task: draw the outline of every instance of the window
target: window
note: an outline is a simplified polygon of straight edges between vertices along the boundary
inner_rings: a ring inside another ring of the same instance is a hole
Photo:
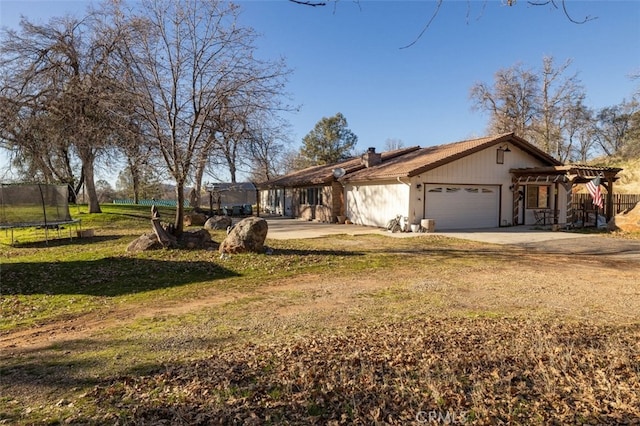
[[[549,208],[550,202],[550,186],[534,185],[527,185],[527,202],[526,209],[538,209],[542,208],[544,209]]]
[[[309,188],[305,188],[301,189],[300,200],[300,205],[322,205],[322,187],[311,187]]]

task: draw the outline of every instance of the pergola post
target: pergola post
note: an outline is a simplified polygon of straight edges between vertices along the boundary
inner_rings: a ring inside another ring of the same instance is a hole
[[[519,216],[520,218],[519,208],[520,202],[519,183],[517,179],[512,179],[512,198],[513,202],[512,217],[512,223],[514,226],[519,225]]]
[[[613,184],[614,180],[607,176],[607,184],[606,207],[606,211],[605,215],[607,223],[609,222],[614,215],[613,212],[614,207],[613,204]]]
[[[560,221],[559,198],[559,184],[562,183],[564,188],[567,192],[567,197],[566,222],[578,219],[573,217],[575,213],[572,207],[572,200],[573,196],[572,189],[575,185],[579,185],[586,184],[597,176],[601,176],[600,184],[607,189],[604,210],[607,222],[615,215],[614,210],[613,184],[618,178],[617,174],[622,170],[621,168],[603,167],[597,167],[578,165],[569,165],[565,166],[549,166],[514,169],[510,169],[514,188],[518,189],[518,184],[522,182],[526,185],[530,179],[534,182],[542,181],[549,182],[551,176],[553,178],[554,186],[554,198],[553,223],[557,225]],[[513,211],[514,223],[516,223],[518,213],[518,207],[514,191],[514,200]]]
[[[557,180],[554,183],[554,201],[553,220],[553,224],[557,225],[558,224],[559,212],[559,184]]]

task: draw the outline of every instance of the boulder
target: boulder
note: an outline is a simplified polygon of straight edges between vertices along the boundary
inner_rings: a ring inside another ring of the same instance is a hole
[[[204,229],[201,229],[197,231],[188,232],[183,232],[181,236],[176,239],[176,243],[174,247],[178,248],[197,249],[205,249],[214,250],[218,248],[218,243],[212,240],[208,231]],[[132,253],[151,250],[159,250],[167,247],[161,243],[155,233],[149,233],[141,236],[134,240],[127,246],[126,251]]]
[[[609,222],[607,226],[609,230],[613,231],[615,230],[619,230],[627,232],[640,232],[640,201],[633,208],[625,210],[625,211],[613,217]]]
[[[245,252],[264,253],[264,242],[266,238],[268,230],[268,224],[263,218],[255,217],[249,217],[238,222],[234,228],[229,233],[218,249],[222,253],[243,253]]]
[[[232,225],[232,219],[227,216],[213,216],[207,220],[204,224],[204,228],[208,230],[223,230],[227,228]]]
[[[190,232],[183,232],[181,236],[178,239],[178,246],[189,249],[217,249],[218,244],[211,240],[211,237],[208,231],[204,229],[199,229],[201,230]]]
[[[160,243],[155,233],[151,233],[145,234],[139,237],[130,243],[126,248],[126,252],[137,252],[151,250],[155,250],[162,249],[163,247],[162,243]]]
[[[201,213],[191,213],[184,216],[184,220],[183,222],[185,226],[203,226],[205,223],[207,219],[206,215],[205,215]]]

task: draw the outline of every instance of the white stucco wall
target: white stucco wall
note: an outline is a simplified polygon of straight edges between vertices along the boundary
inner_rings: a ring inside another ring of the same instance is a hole
[[[500,194],[499,221],[500,225],[513,225],[513,193],[510,189],[512,177],[508,170],[515,168],[540,167],[543,163],[511,144],[508,144],[510,152],[504,153],[504,164],[496,164],[497,145],[483,150],[414,177],[401,179],[408,184],[396,181],[348,183],[345,187],[346,213],[352,222],[358,224],[384,227],[389,220],[399,214],[407,216],[412,223],[418,223],[424,216],[425,184],[494,185],[499,188]],[[558,189],[558,198],[560,223],[565,223],[567,198],[565,189],[559,184]],[[520,225],[524,211],[526,224],[534,224],[533,210],[527,210],[521,201],[520,216]],[[553,194],[554,186],[549,182]],[[553,207],[554,197],[552,194],[551,202]]]
[[[409,202],[410,186],[395,180],[381,182],[361,184],[348,184],[345,186],[346,202],[346,216],[355,224],[372,226],[385,227],[389,221],[398,215],[409,216],[409,212],[408,208]]]

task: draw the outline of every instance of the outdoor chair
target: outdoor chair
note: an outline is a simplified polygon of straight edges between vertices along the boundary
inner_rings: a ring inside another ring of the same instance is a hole
[[[546,225],[548,214],[549,216],[550,210],[534,210],[534,213],[535,225]]]

